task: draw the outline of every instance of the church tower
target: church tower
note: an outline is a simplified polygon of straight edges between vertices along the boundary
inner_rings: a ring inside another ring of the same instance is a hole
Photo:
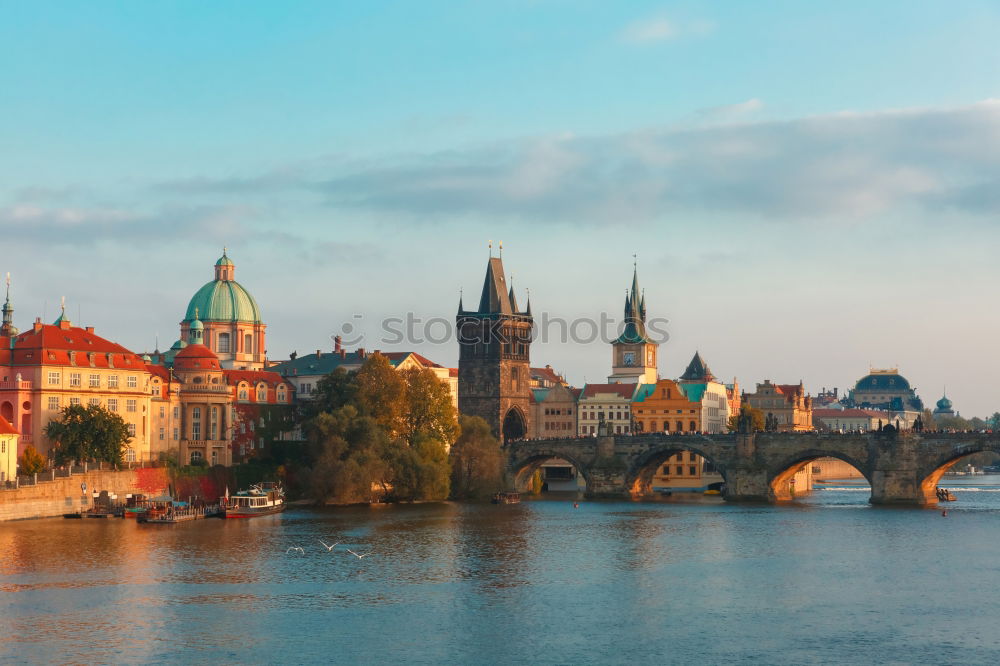
[[[490,256],[478,309],[465,311],[461,298],[456,319],[459,346],[458,391],[459,410],[461,414],[481,417],[489,423],[493,432],[505,442],[525,438],[530,431],[531,407],[530,372],[530,348],[533,325],[529,298],[524,311],[519,311],[513,289],[507,287],[501,258]]]
[[[645,327],[646,311],[644,296],[640,291],[637,276],[637,269],[634,268],[633,280],[630,293],[626,296],[624,312],[624,326],[621,334],[612,344],[613,357],[612,362],[613,374],[607,378],[610,383],[624,383],[655,384],[658,378],[657,365],[657,345],[648,338]]]

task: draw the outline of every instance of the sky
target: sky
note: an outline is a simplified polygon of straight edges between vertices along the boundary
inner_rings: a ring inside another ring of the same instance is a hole
[[[464,291],[467,308],[478,300],[491,241],[504,241],[504,264],[523,303],[529,292],[534,315],[573,321],[620,315],[635,260],[650,316],[669,321],[660,356],[660,375],[676,378],[697,349],[718,376],[750,388],[763,379],[845,390],[872,367],[898,367],[930,405],[946,390],[965,417],[1000,411],[1000,311],[993,301],[1000,277],[1000,72],[1000,5],[994,2],[628,2],[537,0],[446,2],[73,2],[0,0],[0,272],[10,272],[17,324],[24,330],[38,315],[54,321],[64,296],[71,319],[139,352],[174,342],[190,296],[209,279],[224,245],[264,315],[270,358],[331,348],[331,337],[352,327],[367,349],[416,350],[447,366],[458,362],[455,341],[438,342]],[[604,380],[610,372],[611,348],[602,341],[563,341],[551,336],[532,347],[532,365],[550,364],[576,385]],[[415,335],[397,342],[383,332],[386,318],[419,319]]]

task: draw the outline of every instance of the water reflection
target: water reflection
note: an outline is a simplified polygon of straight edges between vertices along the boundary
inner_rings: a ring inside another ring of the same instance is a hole
[[[528,502],[512,506],[438,504],[321,510],[301,509],[247,521],[209,520],[174,526],[142,526],[130,521],[47,520],[0,524],[0,660],[55,662],[274,662],[539,663],[661,661],[799,663],[805,661],[955,661],[947,652],[955,631],[967,637],[961,661],[1000,659],[1000,646],[991,626],[1000,606],[991,590],[1000,580],[995,561],[994,525],[1000,509],[1000,494],[982,477],[949,508],[947,519],[934,511],[896,511],[870,507],[863,492],[824,490],[786,507],[691,504]],[[375,553],[362,561],[346,553],[347,548]],[[331,554],[319,542],[343,541]],[[305,554],[285,552],[300,545]]]

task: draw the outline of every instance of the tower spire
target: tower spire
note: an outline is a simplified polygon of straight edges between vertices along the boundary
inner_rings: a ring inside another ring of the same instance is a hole
[[[13,326],[13,309],[10,298],[10,286],[11,282],[10,273],[6,273],[6,299],[2,309],[2,325],[0,325],[0,335],[11,337],[18,335],[18,329]]]

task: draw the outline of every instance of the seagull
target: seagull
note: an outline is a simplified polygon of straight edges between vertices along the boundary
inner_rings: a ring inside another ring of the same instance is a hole
[[[372,552],[364,553],[366,554],[359,554],[348,548],[347,551],[359,559],[362,559],[372,554]]]
[[[336,542],[332,545],[328,545],[321,539],[318,541],[326,548],[328,552],[332,551],[334,547],[340,543],[341,542]]]
[[[286,554],[290,552],[296,551],[297,552],[303,554],[305,553],[304,549],[300,547],[290,547],[286,550]]]

